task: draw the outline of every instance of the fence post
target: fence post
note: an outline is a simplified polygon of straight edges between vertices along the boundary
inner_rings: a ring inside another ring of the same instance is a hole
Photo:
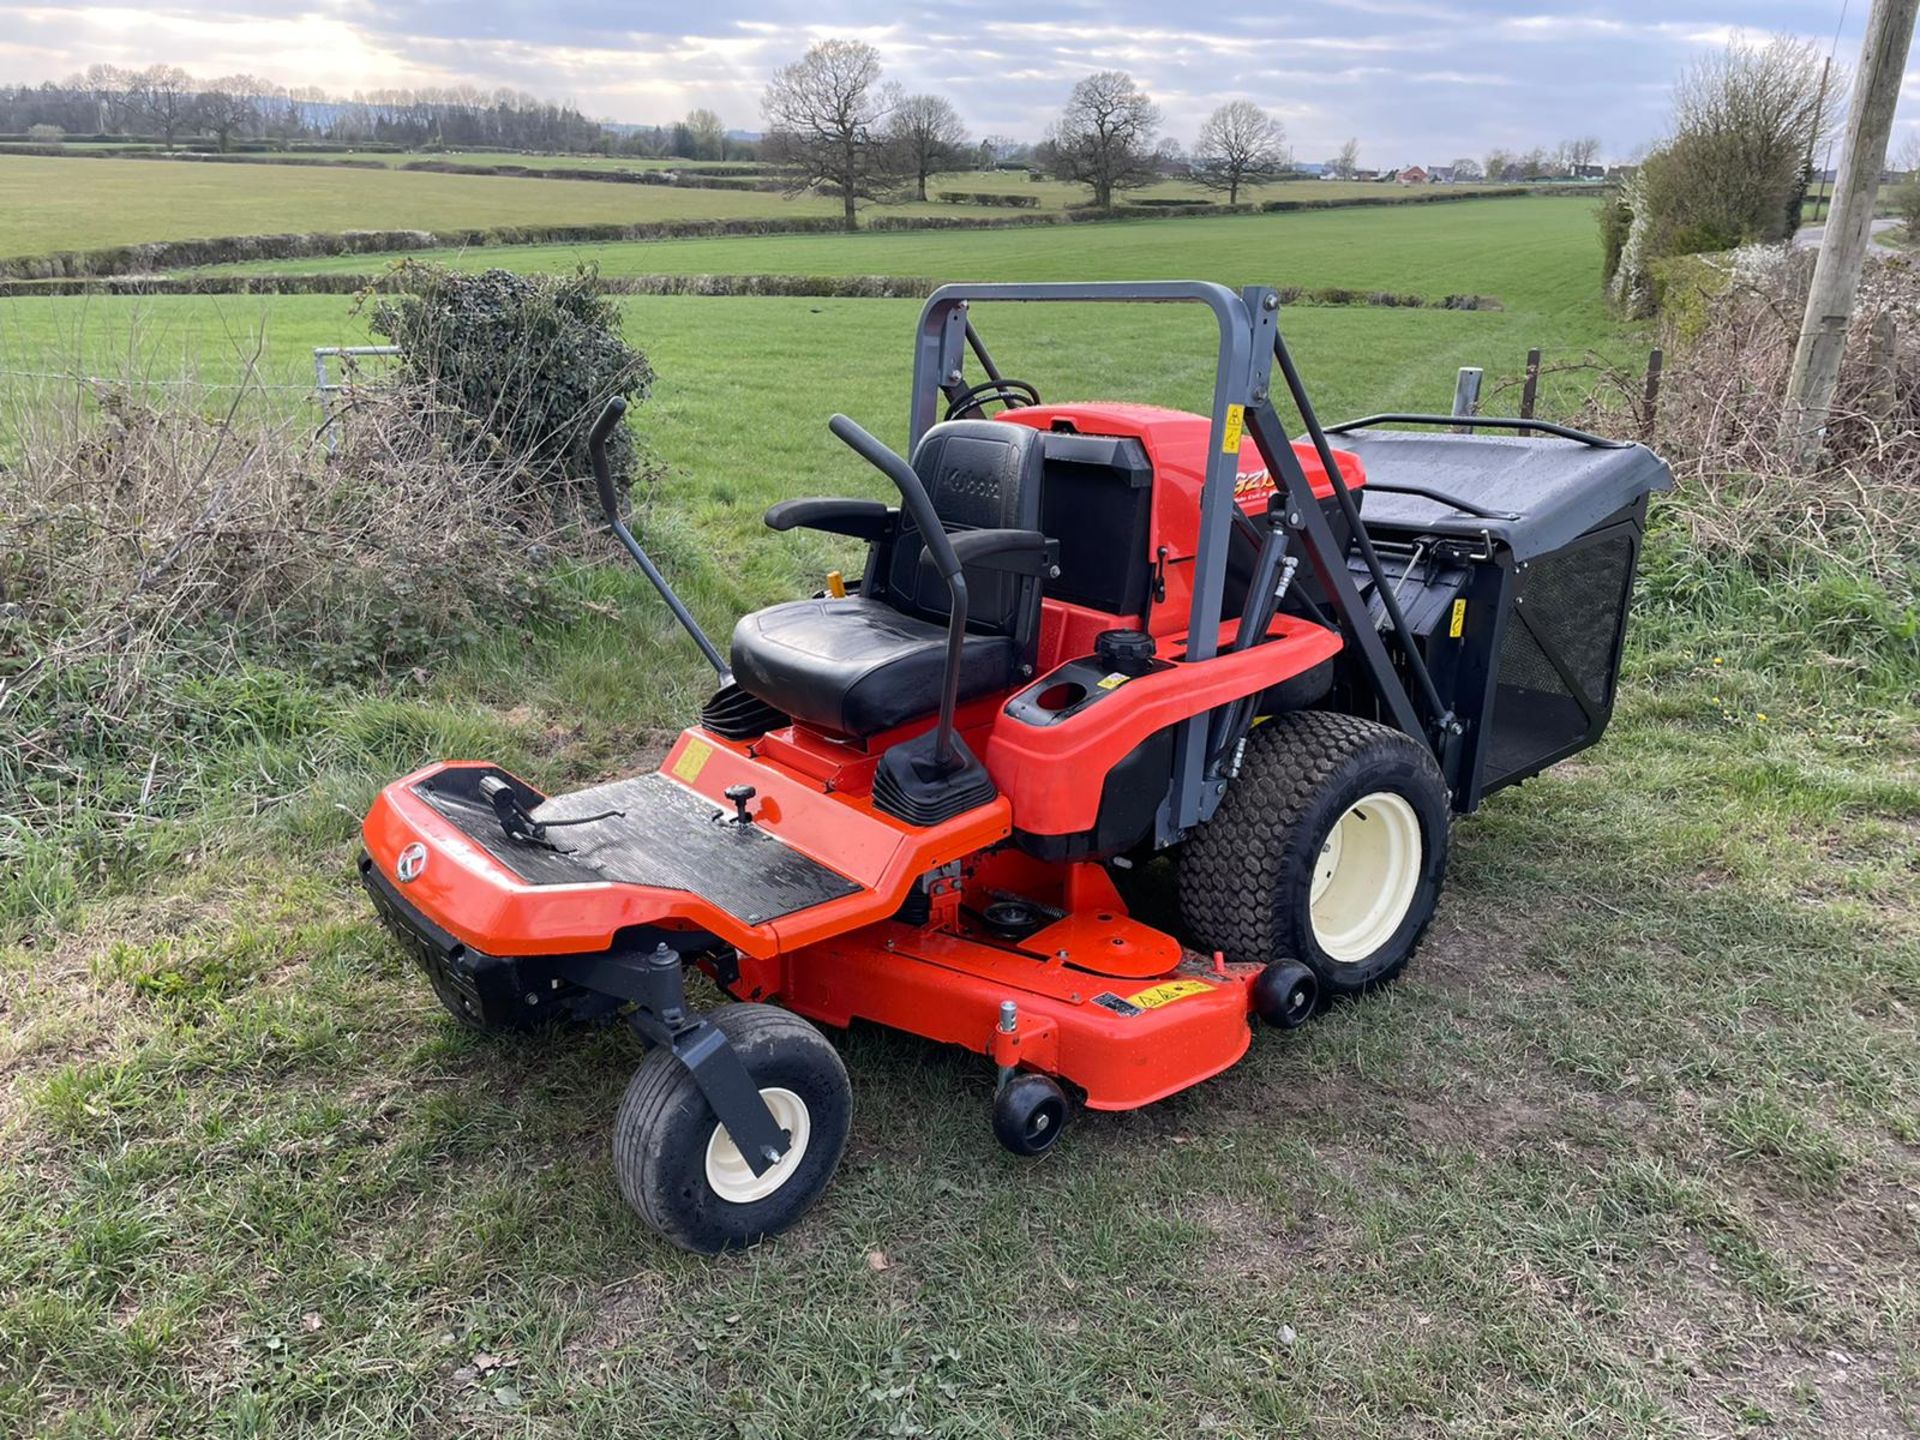
[[[1469,417],[1477,413],[1483,369],[1479,367],[1461,367],[1458,372],[1451,414],[1455,416]],[[1458,425],[1453,428],[1455,433],[1472,434],[1472,425]]]
[[[1642,413],[1643,419],[1643,439],[1649,443],[1653,441],[1663,362],[1663,350],[1656,347],[1650,352],[1643,391]]]
[[[1519,418],[1532,419],[1535,413],[1542,355],[1539,347],[1528,350]],[[1524,438],[1531,432],[1523,426],[1517,433]]]

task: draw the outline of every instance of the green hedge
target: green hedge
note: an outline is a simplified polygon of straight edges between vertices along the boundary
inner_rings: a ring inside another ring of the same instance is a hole
[[[1040,202],[1039,196],[986,192],[939,191],[933,196],[936,200],[950,204],[1013,208],[1037,208]]]
[[[391,291],[407,286],[408,270],[399,266],[384,274],[257,275],[208,273],[195,275],[134,275],[60,278],[45,280],[0,280],[0,299],[37,295],[117,294],[150,295],[306,294],[351,294],[369,290]],[[737,275],[654,275],[599,277],[595,283],[605,293],[623,295],[734,297],[808,297],[866,299],[919,299],[946,283],[930,277],[878,275],[831,276],[788,274],[741,274]],[[1496,299],[1476,295],[1457,295],[1435,298],[1415,294],[1330,287],[1283,287],[1278,291],[1284,305],[1309,306],[1491,310],[1502,308]]]

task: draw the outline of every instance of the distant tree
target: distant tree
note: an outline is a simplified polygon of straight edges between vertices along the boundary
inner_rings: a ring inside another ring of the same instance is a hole
[[[1059,178],[1091,187],[1095,207],[1110,208],[1117,191],[1149,184],[1159,177],[1159,155],[1154,144],[1160,121],[1158,109],[1125,71],[1102,71],[1076,83],[1063,112],[1036,153],[1036,160]]]
[[[1509,151],[1502,147],[1496,147],[1489,151],[1484,162],[1484,176],[1488,181],[1500,183],[1513,178],[1509,173],[1515,166],[1515,159]]]
[[[668,154],[677,158],[690,159],[697,159],[697,141],[690,125],[683,121],[673,125],[668,145]]]
[[[58,125],[43,122],[31,125],[26,132],[28,140],[37,144],[59,144],[65,139],[65,131]]]
[[[130,100],[135,78],[131,72],[114,65],[97,63],[89,66],[83,77],[76,79],[75,88],[85,90],[93,99],[96,109],[96,129],[102,132],[117,132],[130,124],[132,119]]]
[[[1359,167],[1359,143],[1356,138],[1349,138],[1331,160],[1327,164],[1327,171],[1337,179],[1352,179]]]
[[[189,127],[196,108],[198,89],[191,75],[176,66],[155,65],[139,73],[134,81],[131,93],[138,121],[153,133],[159,134],[170,147],[181,131]]]
[[[1892,164],[1896,173],[1903,174],[1908,181],[1920,184],[1920,127],[1908,132],[1907,137],[1894,154]]]
[[[1463,157],[1451,162],[1455,182],[1471,182],[1483,179],[1484,175],[1480,162],[1470,157]]]
[[[1229,204],[1236,204],[1240,188],[1269,182],[1292,164],[1282,125],[1250,100],[1232,101],[1216,109],[1203,125],[1193,152],[1193,178],[1207,189],[1227,191]]]
[[[719,161],[726,158],[727,140],[725,126],[718,115],[710,109],[697,108],[689,112],[684,123],[691,142],[692,159]]]
[[[1589,135],[1574,138],[1562,142],[1560,150],[1566,173],[1577,175],[1585,168],[1594,165],[1601,149],[1601,140],[1596,136]]]
[[[988,136],[982,143],[984,150],[990,151],[989,166],[996,165],[1026,163],[1030,157],[1034,147],[1027,143],[1004,135]]]
[[[857,229],[857,202],[885,188],[893,178],[893,154],[881,135],[893,98],[882,86],[882,71],[877,50],[861,41],[829,40],[814,44],[803,58],[777,71],[764,92],[762,107],[769,126],[762,149],[769,159],[788,168],[793,191],[819,184],[835,188],[843,200],[845,229]]]
[[[257,129],[261,120],[258,96],[267,88],[266,83],[252,76],[231,75],[207,83],[198,94],[193,117],[198,127],[214,137],[223,153],[228,149],[231,138],[237,133]]]
[[[968,144],[964,123],[952,103],[943,97],[927,94],[902,97],[894,106],[885,123],[885,141],[894,151],[893,166],[899,174],[914,181],[916,199],[926,201],[928,176],[961,167],[965,160]]]

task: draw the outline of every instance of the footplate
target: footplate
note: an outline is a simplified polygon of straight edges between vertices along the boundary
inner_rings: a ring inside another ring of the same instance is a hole
[[[415,783],[412,792],[524,881],[540,886],[616,882],[687,892],[754,926],[859,892],[860,886],[797,851],[762,825],[739,823],[708,800],[656,772],[549,799],[492,766],[442,769]],[[508,836],[478,786],[489,775],[505,779],[534,820],[551,824],[596,817],[550,830],[550,848]]]

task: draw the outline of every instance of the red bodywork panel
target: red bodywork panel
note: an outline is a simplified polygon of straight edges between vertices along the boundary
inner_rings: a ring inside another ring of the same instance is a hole
[[[1200,503],[1212,431],[1209,417],[1153,406],[1116,402],[1099,402],[1025,407],[1003,412],[995,418],[1041,430],[1065,429],[1077,434],[1137,439],[1146,453],[1154,474],[1149,553],[1156,557],[1165,549],[1165,594],[1150,610],[1147,629],[1158,638],[1181,633],[1188,628],[1192,602],[1192,568],[1198,541]],[[1276,485],[1251,436],[1242,441],[1236,490],[1237,503],[1251,516],[1262,516]],[[1315,496],[1323,501],[1333,499],[1333,487],[1313,445],[1303,443],[1292,446]],[[1365,486],[1364,468],[1356,454],[1335,450],[1334,455],[1349,489]],[[1070,657],[1069,653],[1049,659],[1043,649],[1043,667]],[[1116,620],[1117,624],[1133,626],[1133,620]]]
[[[862,742],[789,725],[748,741],[727,740],[694,726],[680,736],[660,768],[670,780],[727,811],[726,786],[754,785],[755,824],[860,887],[855,893],[754,925],[689,892],[616,882],[538,885],[522,880],[413,792],[437,765],[386,787],[363,824],[365,848],[384,876],[396,876],[400,852],[419,842],[431,860],[404,888],[404,901],[462,945],[492,956],[540,957],[605,952],[629,926],[704,932],[737,954],[736,996],[772,1000],[833,1026],[861,1017],[1072,1080],[1094,1109],[1142,1106],[1227,1068],[1246,1050],[1255,966],[1210,964],[1185,955],[1179,941],[1131,918],[1099,863],[1046,863],[1003,845],[1015,828],[1039,836],[1069,836],[1094,827],[1106,774],[1141,743],[1170,725],[1298,675],[1339,652],[1338,634],[1298,617],[1277,617],[1264,644],[1198,662],[1184,658],[1199,504],[1210,426],[1204,417],[1126,404],[1023,408],[1000,417],[1012,423],[1140,439],[1154,470],[1150,546],[1164,557],[1165,595],[1147,615],[1167,668],[1123,681],[1086,710],[1042,727],[1007,714],[1008,693],[963,704],[956,725],[1001,792],[996,800],[935,827],[917,828],[877,810],[870,796],[879,755],[931,727],[933,717]],[[1099,631],[1139,628],[1142,620],[1044,599],[1033,686],[1066,661],[1091,655]],[[1062,918],[1015,942],[986,932],[977,918],[994,896],[1013,893],[1061,912]],[[1261,514],[1273,486],[1250,440],[1243,448],[1239,503]],[[936,872],[928,922],[911,926],[895,919],[920,877]],[[1331,492],[1315,455],[1295,447],[1318,495]],[[1000,1005],[1014,998],[1020,1016],[1012,1033],[999,1029]],[[1354,456],[1339,457],[1349,485],[1364,483]]]

